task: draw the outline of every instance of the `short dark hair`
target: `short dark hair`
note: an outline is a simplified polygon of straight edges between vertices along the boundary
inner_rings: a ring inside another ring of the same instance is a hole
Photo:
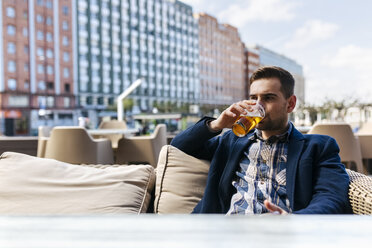
[[[294,87],[295,81],[292,75],[287,71],[282,68],[275,66],[264,66],[259,68],[254,72],[250,78],[250,85],[255,81],[261,79],[273,78],[277,78],[280,80],[281,84],[281,90],[283,94],[287,99],[294,94]]]

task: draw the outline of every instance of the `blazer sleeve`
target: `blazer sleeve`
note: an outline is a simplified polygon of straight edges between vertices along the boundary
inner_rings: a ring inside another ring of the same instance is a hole
[[[323,136],[322,143],[324,144],[323,148],[319,151],[317,158],[314,157],[312,198],[308,206],[300,210],[292,212],[295,214],[336,214],[351,213],[351,209],[348,196],[349,180],[345,167],[340,161],[339,152],[339,147],[334,139],[328,136]]]
[[[171,141],[171,145],[194,157],[211,161],[214,154],[220,141],[220,137],[218,135],[222,132],[212,132],[207,126],[208,121],[214,120],[214,118],[208,117],[204,117],[194,125],[179,134]]]

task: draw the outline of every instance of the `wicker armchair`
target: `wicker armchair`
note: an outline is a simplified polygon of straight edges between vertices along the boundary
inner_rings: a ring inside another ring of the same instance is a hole
[[[354,214],[368,215],[372,215],[372,178],[363,174],[347,169],[347,172],[350,178],[349,191],[349,197],[352,208]]]

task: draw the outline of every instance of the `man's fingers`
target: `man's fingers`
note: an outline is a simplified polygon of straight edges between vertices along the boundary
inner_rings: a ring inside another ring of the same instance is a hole
[[[276,214],[287,214],[287,212],[283,210],[283,209],[272,203],[267,200],[265,200],[264,203],[265,206],[271,213]]]

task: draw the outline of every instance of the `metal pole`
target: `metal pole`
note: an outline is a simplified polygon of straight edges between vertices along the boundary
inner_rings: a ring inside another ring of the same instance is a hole
[[[118,121],[122,121],[123,119],[124,108],[123,105],[123,99],[127,97],[127,96],[139,86],[141,85],[141,84],[144,80],[143,78],[139,78],[133,83],[123,92],[118,96],[117,101],[117,117]]]

